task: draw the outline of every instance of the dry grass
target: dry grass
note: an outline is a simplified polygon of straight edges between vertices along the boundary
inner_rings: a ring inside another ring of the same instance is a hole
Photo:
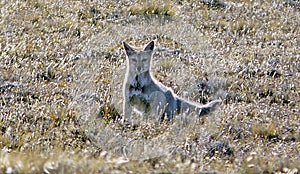
[[[118,1],[92,2],[52,0],[54,1],[13,1],[1,2],[0,45],[0,173],[143,173],[147,172],[162,173],[216,172],[225,173],[299,173],[300,127],[300,95],[299,3],[295,1],[240,1],[167,1],[163,3],[159,1]],[[199,119],[192,116],[179,116],[173,122],[156,125],[150,121],[141,123],[136,115],[137,125],[125,128],[112,121],[119,116],[121,101],[121,88],[125,67],[125,58],[120,42],[125,40],[133,45],[141,46],[156,37],[159,50],[166,48],[181,53],[175,54],[165,51],[157,51],[154,56],[153,69],[156,78],[173,89],[180,96],[199,102],[205,102],[220,97],[224,101],[217,111],[204,118]]]

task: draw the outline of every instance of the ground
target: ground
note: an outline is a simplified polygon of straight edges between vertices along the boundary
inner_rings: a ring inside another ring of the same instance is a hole
[[[278,1],[185,1],[97,1],[93,2],[56,0],[50,1],[4,1],[0,2],[1,9],[0,38],[0,173],[203,173],[300,173],[300,114],[299,110],[300,96],[300,14],[300,2],[296,0]],[[219,98],[223,101],[216,111],[200,119],[193,115],[179,115],[173,122],[156,124],[150,120],[146,122],[139,121],[139,116],[135,115],[136,124],[126,127],[119,125],[116,120],[120,117],[122,101],[122,83],[126,66],[126,60],[122,45],[123,40],[134,46],[142,46],[154,39],[156,44],[156,51],[153,58],[152,72],[157,79],[165,85],[173,89],[178,96],[201,103]]]

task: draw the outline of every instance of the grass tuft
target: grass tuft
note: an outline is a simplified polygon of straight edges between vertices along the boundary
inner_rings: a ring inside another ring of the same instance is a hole
[[[170,1],[154,1],[148,2],[149,1],[142,3],[139,5],[135,5],[131,7],[129,11],[131,15],[157,15],[174,16],[175,14],[175,10],[172,9]]]

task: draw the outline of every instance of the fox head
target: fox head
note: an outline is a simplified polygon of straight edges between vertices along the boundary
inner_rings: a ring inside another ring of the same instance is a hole
[[[145,72],[150,70],[151,60],[154,48],[154,41],[149,42],[142,51],[141,49],[140,51],[133,48],[124,42],[123,43],[124,48],[127,56],[128,66],[130,72],[135,74],[138,75]]]

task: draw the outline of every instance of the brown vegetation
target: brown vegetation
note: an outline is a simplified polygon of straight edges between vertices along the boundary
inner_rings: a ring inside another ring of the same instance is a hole
[[[300,113],[299,109],[300,97],[300,54],[299,3],[295,1],[198,1],[117,1],[93,2],[52,0],[54,1],[6,1],[0,2],[0,47],[0,173],[106,173],[131,172],[135,173],[154,172],[182,173],[197,172],[242,173],[299,173],[300,159]],[[180,116],[171,123],[156,125],[150,121],[125,128],[115,123],[114,119],[119,116],[121,97],[121,88],[125,66],[125,58],[120,41],[126,41],[133,45],[142,45],[155,38],[158,48],[153,61],[153,70],[156,78],[173,89],[177,94],[198,102],[206,102],[215,98],[222,98],[223,102],[216,112],[200,119],[194,117]]]

